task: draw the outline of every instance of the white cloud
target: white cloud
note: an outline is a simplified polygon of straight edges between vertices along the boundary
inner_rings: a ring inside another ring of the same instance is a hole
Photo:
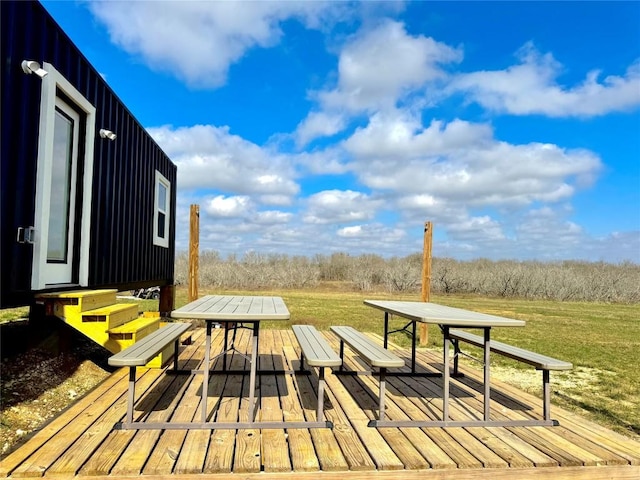
[[[296,143],[301,146],[318,137],[328,137],[340,132],[346,127],[346,121],[344,115],[338,113],[316,112],[312,112],[298,125],[296,133]]]
[[[571,252],[580,251],[582,246],[587,246],[591,241],[581,227],[575,223],[565,218],[567,213],[566,209],[553,209],[549,207],[535,208],[526,213],[515,225],[518,248],[522,250],[518,254],[523,257],[536,257],[542,259],[551,259],[572,258]]]
[[[353,136],[345,141],[343,146],[355,156],[351,167],[362,183],[371,188],[390,191],[402,197],[409,195],[429,195],[444,208],[450,205],[464,205],[468,207],[497,206],[520,207],[536,202],[557,202],[571,197],[578,188],[584,188],[592,183],[602,167],[600,160],[594,153],[586,150],[569,150],[550,144],[532,143],[521,145],[515,145],[495,140],[490,126],[455,120],[447,124],[435,120],[424,130],[417,121],[396,117],[388,118],[380,114],[373,117],[369,125],[356,131]]]
[[[298,125],[296,136],[298,144],[305,144],[319,136],[328,136],[338,133],[348,124],[345,115],[354,115],[363,112],[394,109],[400,100],[409,94],[423,89],[427,83],[443,79],[448,75],[441,66],[462,60],[461,51],[423,35],[413,36],[407,33],[403,24],[395,21],[385,20],[374,28],[361,30],[348,41],[340,53],[337,87],[314,93],[322,109],[312,113]]]
[[[246,194],[261,194],[273,199],[278,199],[278,204],[285,204],[283,197],[294,197],[299,191],[299,187],[294,179],[295,173],[290,159],[283,155],[269,151],[230,133],[228,127],[220,127],[198,125],[191,127],[172,128],[167,126],[147,129],[178,167],[178,184],[181,189],[216,189],[227,192]]]
[[[301,152],[296,157],[296,162],[311,174],[318,175],[338,175],[346,173],[350,170],[350,167],[347,156],[342,148],[331,146],[321,150],[310,152]]]
[[[270,194],[268,195],[260,195],[256,198],[258,198],[261,204],[267,205],[284,206],[288,206],[292,204],[292,197],[287,195]]]
[[[345,191],[333,190],[329,190],[312,195],[308,200],[308,210],[303,218],[305,223],[320,224],[331,224],[352,222],[372,219],[375,215],[376,211],[382,204],[381,200],[376,200],[365,194],[349,190]]]
[[[395,110],[390,112],[373,114],[365,127],[357,129],[343,144],[345,149],[359,158],[397,158],[408,159],[429,156],[439,156],[466,149],[482,147],[492,139],[492,128],[486,124],[475,124],[457,119],[447,123],[433,119],[427,129],[423,127],[420,119],[405,111]]]
[[[428,219],[442,225],[446,225],[457,220],[468,216],[468,209],[467,205],[447,201],[443,198],[438,198],[428,194],[419,193],[406,195],[401,194],[397,196],[393,205],[396,210],[401,213],[407,224],[415,224]]]
[[[293,215],[290,213],[279,211],[272,210],[270,211],[265,211],[259,212],[255,215],[254,222],[258,224],[265,225],[275,225],[286,224],[292,219]]]
[[[245,216],[252,207],[249,197],[245,196],[236,196],[226,197],[222,195],[218,195],[213,198],[206,201],[203,208],[210,217],[232,218]]]
[[[363,229],[361,225],[356,225],[358,226],[345,227],[341,229],[338,230],[337,235],[343,237],[359,237],[363,234]]]
[[[520,64],[497,71],[481,71],[458,75],[448,87],[448,92],[461,91],[466,93],[470,101],[476,102],[490,110],[518,115],[540,114],[555,117],[591,117],[619,111],[628,111],[640,106],[640,61],[637,61],[628,68],[624,76],[608,75],[600,82],[601,71],[591,70],[581,84],[566,87],[557,83],[557,79],[562,72],[562,65],[549,53],[543,55],[529,42],[518,51]]]
[[[457,219],[450,223],[446,228],[450,238],[457,241],[472,241],[478,243],[484,243],[488,241],[494,242],[504,240],[505,236],[499,222],[487,215],[482,216]]]
[[[280,23],[288,19],[295,18],[310,28],[321,28],[327,18],[345,13],[346,7],[328,2],[204,2],[165,1],[161,3],[142,1],[120,2],[102,1],[88,3],[89,10],[107,27],[112,41],[130,53],[139,55],[148,66],[157,71],[168,71],[191,85],[201,87],[217,87],[225,83],[229,66],[243,57],[248,50],[255,47],[267,48],[276,45],[282,36]]]
[[[393,256],[398,255],[398,251],[405,251],[408,253],[414,253],[419,249],[421,244],[415,243],[407,238],[407,233],[404,229],[384,224],[377,222],[344,227],[336,231],[334,236],[329,237],[334,251],[343,252],[352,252],[356,254],[371,254],[387,256]]]
[[[393,243],[402,239],[407,234],[404,230],[396,228],[391,228],[385,225],[378,223],[372,224],[364,224],[341,228],[337,231],[337,235],[344,239],[352,239],[367,240],[381,243]]]
[[[408,92],[419,88],[427,82],[442,78],[446,75],[440,65],[461,60],[461,52],[444,44],[424,36],[410,36],[401,22],[385,21],[374,29],[361,31],[342,50],[339,61],[339,77],[337,89],[319,94],[322,102],[326,107],[339,108],[346,106],[349,110],[356,111],[393,107],[398,99]]]
[[[640,263],[640,230],[625,232],[612,232],[602,237],[597,238],[585,245],[580,246],[585,258],[592,260],[615,262],[632,261],[636,263]],[[570,252],[570,255],[574,252]]]

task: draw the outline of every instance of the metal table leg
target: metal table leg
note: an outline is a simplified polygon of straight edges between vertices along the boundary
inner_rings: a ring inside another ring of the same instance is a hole
[[[203,370],[202,402],[202,409],[201,420],[203,424],[207,422],[207,402],[208,392],[209,376],[210,360],[211,338],[212,322],[206,321],[206,339],[205,354]]]
[[[412,349],[411,362],[412,360],[411,370],[412,374],[416,374],[416,344],[417,340],[416,329],[417,322],[414,320],[412,323]]]
[[[486,327],[482,330],[484,330],[484,420],[489,422],[490,416],[490,335],[491,327]]]
[[[383,346],[385,349],[388,348],[388,344],[389,326],[389,313],[385,311],[384,316],[384,339]]]
[[[255,390],[258,356],[259,322],[254,322],[253,325],[252,350],[250,364],[250,373],[249,396],[249,421],[251,422],[255,421],[254,414]]]
[[[448,403],[449,399],[450,376],[449,367],[449,348],[450,342],[449,331],[449,327],[445,325],[442,327],[443,335],[443,348],[444,352],[443,365],[443,421],[446,422],[449,420],[449,407]]]

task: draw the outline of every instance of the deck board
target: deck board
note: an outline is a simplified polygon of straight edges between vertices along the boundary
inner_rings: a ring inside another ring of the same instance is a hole
[[[315,451],[314,444],[309,429],[290,429],[288,432],[292,469],[297,472],[320,471],[320,463]],[[302,407],[295,394],[298,390],[294,382],[294,377],[290,375],[278,375],[276,378],[278,388],[281,393],[280,398],[284,421],[305,421],[305,418]],[[288,358],[285,352],[286,344],[282,341],[282,337],[279,330],[273,332],[278,338],[278,343],[282,348],[280,355],[280,368],[290,370],[298,367],[298,363],[292,364],[292,357]]]
[[[339,409],[337,402],[330,397],[326,391],[325,396],[326,418],[335,424],[334,430],[322,429],[313,429],[309,430],[319,468],[325,472],[340,471],[347,471],[350,464],[354,470],[366,470],[374,468],[369,456],[356,448],[351,448],[351,445],[361,446],[361,442],[356,439],[351,428],[346,426],[345,416]],[[315,402],[317,398],[318,380],[316,374],[296,376],[286,376],[287,385],[295,387],[299,400],[290,399],[298,405],[294,408],[301,410],[306,421],[316,421],[316,415]],[[284,344],[283,351],[286,363],[292,369],[299,368],[300,350],[293,344]],[[315,380],[315,388],[311,382]]]
[[[557,427],[528,427],[370,428],[366,424],[377,415],[378,378],[371,376],[336,376],[327,371],[324,414],[334,425],[333,429],[146,430],[118,431],[112,428],[126,414],[127,369],[121,369],[39,431],[21,447],[0,461],[0,476],[13,478],[62,477],[115,479],[147,475],[167,479],[187,479],[209,474],[218,479],[241,476],[245,478],[311,478],[320,473],[327,480],[351,478],[492,478],[588,478],[598,476],[617,478],[640,478],[640,443],[554,406],[551,415],[562,423]],[[189,421],[200,418],[202,383],[200,375],[166,375],[160,370],[139,369],[136,393],[139,402],[134,412],[135,420],[160,421]],[[306,375],[262,375],[258,381],[257,414],[258,420],[290,421],[315,420],[318,385],[317,369]],[[386,411],[390,419],[439,418],[442,408],[442,378],[388,377]],[[232,422],[248,420],[248,375],[212,375],[207,391],[209,421]],[[261,332],[260,368],[264,370],[291,370],[299,368],[299,349],[291,330],[265,330]],[[541,418],[541,399],[496,380],[491,397],[492,418]],[[464,378],[452,378],[450,410],[451,419],[478,418],[482,417],[481,372],[463,368]],[[191,332],[193,344],[181,348],[180,363],[194,369],[201,368],[204,355],[204,328]],[[239,352],[231,352],[226,356],[231,368],[245,368],[251,333],[240,329],[236,342]],[[419,350],[417,360],[420,371],[437,371],[443,363],[437,352]],[[345,350],[345,368],[361,370],[367,367],[353,353]],[[223,329],[213,332],[212,355],[222,350]],[[336,350],[338,342],[330,332],[323,333]],[[408,360],[411,353],[396,348],[395,353]],[[222,359],[212,361],[212,369],[221,370]]]

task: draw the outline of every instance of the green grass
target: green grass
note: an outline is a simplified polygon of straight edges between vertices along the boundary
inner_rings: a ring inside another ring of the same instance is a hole
[[[16,308],[2,309],[0,311],[0,323],[8,322],[29,317],[29,307],[20,307]]]

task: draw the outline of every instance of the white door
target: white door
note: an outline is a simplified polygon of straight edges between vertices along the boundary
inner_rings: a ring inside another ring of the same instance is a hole
[[[93,155],[95,123],[95,108],[51,65],[45,62],[44,69],[49,73],[42,80],[42,93],[40,110],[34,227],[31,239],[33,246],[32,289],[40,290],[59,285],[87,285]],[[80,182],[79,172],[84,172]]]

